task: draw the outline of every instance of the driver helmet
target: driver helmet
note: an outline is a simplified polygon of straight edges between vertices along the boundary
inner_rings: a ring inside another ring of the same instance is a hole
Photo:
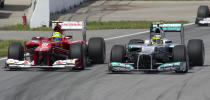
[[[153,36],[152,40],[152,44],[163,44],[163,40],[161,36],[162,35],[157,35]]]
[[[60,41],[62,36],[61,37],[61,33],[59,32],[54,32],[52,36],[53,40],[56,41]]]
[[[162,27],[157,27],[155,30],[155,34],[159,34],[159,35],[164,32],[163,31]]]

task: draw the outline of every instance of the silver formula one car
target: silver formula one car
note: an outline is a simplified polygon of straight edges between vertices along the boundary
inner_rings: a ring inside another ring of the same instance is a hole
[[[202,25],[208,26],[210,23],[210,14],[209,7],[205,5],[201,5],[198,9],[197,14],[196,21],[195,19],[195,24],[198,24],[200,26],[204,26]]]
[[[150,40],[134,39],[130,40],[127,47],[123,45],[114,45],[111,50],[110,61],[108,65],[108,70],[111,72],[137,71],[172,71],[184,73],[188,72],[189,67],[192,66],[202,66],[204,63],[205,56],[204,49],[204,45],[203,40],[199,39],[192,39],[188,41],[188,45],[186,46],[184,41],[184,29],[182,24],[178,23],[167,23],[163,24],[152,24],[150,30]],[[165,32],[180,32],[181,43],[177,44],[173,43],[172,41],[167,39],[165,35],[166,35]]]

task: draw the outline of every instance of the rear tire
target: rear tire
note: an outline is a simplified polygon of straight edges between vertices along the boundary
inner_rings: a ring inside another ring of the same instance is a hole
[[[204,18],[208,17],[209,11],[209,10],[208,6],[203,5],[198,8],[197,17],[200,18]]]
[[[24,49],[22,45],[20,44],[22,43],[18,43],[14,42],[16,43],[12,43],[9,45],[8,52],[8,59],[10,59],[23,60],[24,58]]]
[[[81,68],[78,69],[84,69],[86,67],[87,63],[86,54],[85,56],[85,51],[82,44],[76,43],[75,44],[71,44],[69,49],[70,51],[70,59],[81,59],[82,60],[82,64]],[[77,69],[76,67],[75,69]]]
[[[184,50],[186,50],[184,45],[178,45],[174,47],[173,52],[173,61],[176,62],[185,62],[186,60],[186,51]],[[188,71],[188,66],[187,69],[184,71],[174,71],[177,73],[187,73]]]
[[[105,60],[106,54],[105,42],[103,38],[99,37],[92,37],[94,38],[90,38],[88,44],[88,53],[89,59],[90,57],[93,61],[93,63],[103,64]]]
[[[132,39],[129,41],[129,45],[132,44],[143,44],[144,42],[144,40],[140,39]]]
[[[205,58],[205,52],[203,40],[199,39],[192,39],[188,41],[188,52],[190,64],[192,66],[203,66]]]
[[[125,53],[126,55],[125,47],[122,45],[114,45],[111,50],[111,62],[125,62]]]
[[[201,25],[199,23],[199,21],[202,19],[197,17],[195,21],[195,24]]]
[[[44,39],[44,37],[40,37],[38,38],[36,37],[32,37],[31,40],[42,40]],[[41,38],[42,39],[40,39],[40,38]]]
[[[195,24],[198,24],[198,26],[206,26],[206,24],[202,25],[204,24],[199,24],[199,21],[202,20],[204,19],[202,18],[207,18],[209,15],[209,10],[208,6],[204,5],[203,5],[199,7],[197,13],[197,17],[195,21]],[[208,24],[207,25],[208,27]]]

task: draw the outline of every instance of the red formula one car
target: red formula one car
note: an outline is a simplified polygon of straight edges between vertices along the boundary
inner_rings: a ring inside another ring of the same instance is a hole
[[[53,26],[54,30],[56,29],[60,29],[60,33],[64,34],[63,33],[63,30],[82,30],[83,40],[73,41],[71,40],[72,36],[65,36],[63,35],[60,41],[54,41],[51,37],[47,38],[41,37],[33,37],[31,41],[25,42],[25,45],[23,46],[19,43],[11,43],[8,49],[8,58],[6,61],[6,65],[5,67],[10,69],[27,68],[67,68],[71,69],[73,68],[80,69],[84,69],[88,63],[104,63],[105,57],[106,56],[105,49],[105,42],[103,38],[101,37],[93,37],[89,39],[88,44],[86,42],[86,23],[84,22],[53,22]]]

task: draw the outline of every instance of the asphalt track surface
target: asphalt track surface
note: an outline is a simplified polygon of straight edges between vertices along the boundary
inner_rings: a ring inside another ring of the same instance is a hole
[[[0,71],[0,100],[210,100],[210,88],[209,90],[210,84],[210,63],[209,59],[210,55],[210,27],[198,27],[194,25],[190,25],[185,28],[186,41],[192,38],[199,38],[204,40],[206,53],[206,57],[205,66],[196,66],[191,69],[188,74],[179,74],[171,72],[151,73],[140,72],[130,73],[110,74],[107,70],[107,64],[94,65],[90,66],[82,71],[68,71],[64,70],[50,71],[37,70],[19,71]],[[131,38],[137,38],[146,39],[149,35],[146,33],[142,34],[106,40],[107,57],[106,64],[108,60],[111,47],[115,44],[124,44],[128,42]],[[176,33],[168,33],[169,38],[173,40],[178,41],[179,35]],[[4,62],[5,61],[0,61],[2,67]]]

